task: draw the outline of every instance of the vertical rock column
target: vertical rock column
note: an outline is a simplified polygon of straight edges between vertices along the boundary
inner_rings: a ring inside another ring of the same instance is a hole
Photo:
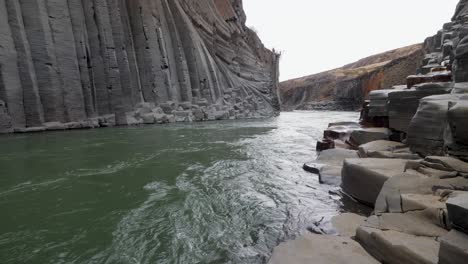
[[[49,23],[51,27],[58,67],[60,74],[63,90],[64,108],[66,117],[66,121],[77,122],[86,118],[86,111],[85,111],[83,94],[81,82],[81,77],[79,69],[75,43],[70,16],[68,4],[68,0],[47,0],[47,6],[49,18]]]
[[[32,127],[40,126],[43,124],[44,120],[42,105],[40,98],[38,85],[30,48],[26,34],[23,21],[21,8],[17,0],[6,0],[6,4],[8,15],[8,22],[10,26],[17,54],[18,62],[18,69],[23,92],[23,106],[25,115],[26,127]]]
[[[123,96],[122,101],[122,106],[125,111],[130,111],[135,102],[134,95],[135,97],[134,90],[138,89],[131,75],[130,66],[127,53],[127,47],[125,44],[125,37],[123,29],[124,25],[121,18],[121,9],[120,0],[107,0],[108,11],[111,24],[111,28],[115,47],[115,52],[117,59],[118,66],[120,75],[120,82]]]
[[[23,94],[20,77],[18,71],[17,55],[9,24],[8,23],[8,15],[5,0],[0,0],[0,77],[1,81],[0,88],[0,100],[3,100],[13,121],[13,127],[24,127],[26,123],[25,118],[23,104]]]
[[[45,0],[19,0],[23,15],[23,19],[28,41],[30,45],[32,57],[36,74],[39,92],[44,112],[44,118],[46,122],[52,122],[54,121],[65,122],[63,93],[55,52],[55,48],[51,31],[49,24],[49,20]]]
[[[92,64],[91,66],[90,50],[86,25],[86,20],[83,9],[82,0],[68,0],[68,3],[73,32],[75,41],[76,53],[80,74],[84,105],[87,117],[92,117],[96,116],[97,106],[96,92],[94,82]]]
[[[176,26],[174,17],[169,7],[168,0],[163,0],[162,3],[167,22],[168,32],[170,36],[171,44],[171,53],[173,54],[173,58],[174,62],[172,66],[174,67],[176,72],[179,88],[179,93],[181,101],[192,102],[192,95],[190,79],[189,72],[185,55],[182,45],[179,33]]]

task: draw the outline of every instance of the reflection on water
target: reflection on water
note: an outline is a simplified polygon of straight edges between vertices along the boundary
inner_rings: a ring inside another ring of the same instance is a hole
[[[318,185],[318,178],[301,170],[302,163],[314,158],[315,143],[329,122],[357,119],[358,113],[334,112],[284,112],[280,117],[264,120],[202,123],[164,126],[148,126],[136,128],[119,128],[26,135],[0,136],[0,254],[2,263],[260,263],[267,260],[273,247],[283,240],[291,238],[308,229],[327,233],[331,216],[344,209],[348,203],[337,194],[336,187]]]

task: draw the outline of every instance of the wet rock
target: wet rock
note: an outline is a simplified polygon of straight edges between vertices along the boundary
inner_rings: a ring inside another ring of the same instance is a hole
[[[439,255],[439,264],[463,264],[467,262],[468,256],[468,235],[462,232],[456,230],[452,230],[445,236],[441,238],[440,248]]]
[[[400,174],[404,172],[407,160],[397,159],[379,159],[370,158],[366,159],[347,159],[345,160],[342,172],[342,187],[345,192],[364,204],[374,205],[379,194],[385,182],[392,177]]]
[[[323,184],[336,185],[340,185],[341,181],[341,172],[343,165],[344,160],[350,158],[358,158],[357,152],[352,150],[340,149],[331,149],[320,152],[317,158],[314,162],[308,163],[303,166],[308,171],[319,175],[319,182]]]
[[[446,202],[447,206],[448,213],[449,219],[453,227],[454,227],[468,234],[468,192],[454,192]]]
[[[375,264],[380,263],[374,259],[356,242],[350,238],[334,236],[307,234],[297,239],[280,244],[279,246],[274,249],[273,254],[268,263],[271,264],[306,264],[310,263],[323,264],[338,263]]]
[[[344,141],[348,140],[350,136],[353,131],[360,128],[361,127],[358,123],[352,122],[341,122],[339,123],[333,123],[329,124],[328,128],[324,131],[324,138],[327,139],[333,139],[331,140],[339,139],[343,141]]]

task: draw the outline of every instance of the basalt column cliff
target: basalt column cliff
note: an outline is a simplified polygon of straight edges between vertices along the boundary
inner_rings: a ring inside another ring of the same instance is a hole
[[[279,108],[277,91],[278,69],[278,55],[266,49],[255,33],[245,26],[246,17],[240,0],[20,0],[0,0],[0,132],[19,132],[121,125],[245,118],[275,115]]]

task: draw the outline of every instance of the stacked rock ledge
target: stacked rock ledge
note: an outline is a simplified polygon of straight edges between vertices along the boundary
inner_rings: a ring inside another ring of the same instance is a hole
[[[448,23],[433,37],[427,39],[424,44],[425,56],[418,74],[409,76],[404,84],[370,92],[369,101],[364,106],[359,124],[351,122],[332,123],[324,133],[324,139],[317,143],[318,158],[304,165],[304,169],[319,175],[320,183],[342,187],[341,191],[353,198],[356,202],[373,207],[373,212],[368,218],[347,213],[335,217],[332,222],[339,234],[310,235],[282,245],[274,251],[271,263],[316,263],[311,260],[325,260],[317,263],[352,263],[353,257],[365,264],[367,260],[362,260],[335,243],[345,236],[360,244],[350,243],[358,253],[364,250],[379,263],[398,264],[402,263],[419,264],[458,264],[467,263],[468,255],[468,55],[468,28],[466,24],[468,13],[468,0],[460,0],[453,21]],[[322,249],[319,245],[335,248],[333,252]],[[279,253],[287,257],[282,259]]]

